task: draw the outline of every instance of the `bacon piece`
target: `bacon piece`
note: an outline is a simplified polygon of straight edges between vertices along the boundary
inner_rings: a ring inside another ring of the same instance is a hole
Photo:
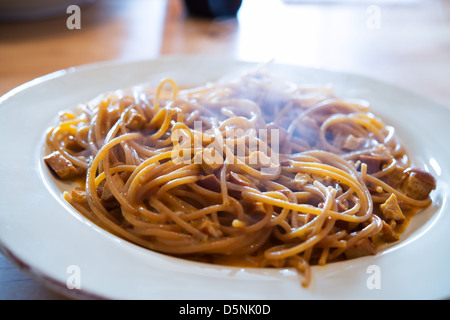
[[[405,173],[407,176],[402,185],[402,188],[407,196],[417,200],[423,200],[427,198],[432,190],[436,189],[436,181],[434,177],[426,171],[417,168],[413,168],[405,171]]]
[[[393,219],[397,222],[402,223],[405,219],[405,217],[398,203],[396,195],[393,192],[390,197],[382,204],[380,206],[383,216],[385,220],[389,220]]]
[[[106,183],[102,190],[101,197],[102,202],[106,202],[114,200],[115,198],[112,192],[108,186]],[[125,184],[122,179],[119,173],[115,173],[117,174],[112,175],[112,182],[120,192],[123,190]]]
[[[312,181],[312,179],[310,175],[306,173],[297,173],[293,181],[293,183],[294,187],[298,190],[301,190],[308,182]]]
[[[212,191],[219,192],[221,192],[221,186],[220,182],[214,174],[210,174],[206,176],[204,176],[197,181],[196,183],[202,187]]]
[[[223,158],[219,157],[219,154],[216,154],[216,152],[214,148],[206,148],[196,153],[193,159],[195,164],[201,164],[201,168],[206,174],[210,174],[218,172],[221,168],[223,164]]]
[[[68,135],[64,140],[65,147],[69,149],[74,152],[79,152],[85,149],[83,148],[85,147],[80,146],[75,138],[71,135]]]
[[[372,174],[377,172],[380,171],[380,170],[382,163],[381,159],[378,157],[377,156],[361,155],[359,158],[359,160],[367,165],[367,172],[368,174]]]
[[[398,189],[400,186],[405,177],[405,168],[396,165],[390,172],[390,173],[381,178],[382,180],[395,189]]]
[[[382,222],[383,226],[381,232],[380,230],[380,235],[383,240],[387,242],[390,242],[399,240],[399,234],[394,230],[395,224],[395,222],[390,224],[383,220]]]
[[[69,160],[62,154],[58,151],[55,151],[43,158],[45,162],[59,178],[64,179],[69,179],[74,177],[80,174],[81,170],[77,169],[70,160]]]
[[[346,139],[343,145],[343,148],[349,150],[356,150],[358,149],[364,144],[365,140],[364,138],[360,137],[356,137],[351,134],[346,138]]]
[[[86,192],[77,187],[73,189],[72,189],[70,193],[70,196],[75,202],[84,204],[87,203],[87,199]]]
[[[368,239],[367,238],[363,238],[358,241],[352,246],[345,251],[345,255],[347,259],[351,259],[364,256],[371,255],[375,255],[376,251],[374,246],[372,242]]]

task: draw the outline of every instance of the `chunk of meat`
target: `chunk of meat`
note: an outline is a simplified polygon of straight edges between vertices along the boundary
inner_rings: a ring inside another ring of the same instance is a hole
[[[365,155],[361,155],[359,158],[359,160],[367,165],[367,172],[368,174],[372,174],[377,172],[380,171],[382,163],[382,161],[380,157],[374,156]]]
[[[77,187],[73,189],[72,189],[70,193],[70,196],[75,202],[84,204],[87,203],[87,199],[86,192]]]
[[[215,172],[219,171],[222,166],[224,161],[222,157],[217,153],[217,155],[214,149],[215,148],[207,148],[197,152],[196,153],[193,159],[195,164],[200,164],[203,171],[208,174],[217,173]]]
[[[417,168],[413,168],[405,171],[406,177],[402,184],[402,188],[407,196],[417,200],[423,200],[427,198],[433,189],[434,190],[436,187],[436,181],[434,177],[429,173],[423,170]]]
[[[84,148],[78,144],[77,140],[71,135],[68,135],[64,140],[65,147],[74,152],[79,152],[83,150],[84,150]]]
[[[55,151],[43,158],[45,162],[59,178],[64,179],[69,179],[75,177],[81,173],[81,170],[75,167],[71,161],[66,158],[63,154],[58,151]]]
[[[346,138],[346,139],[342,147],[347,150],[356,150],[360,148],[364,143],[365,141],[365,139],[361,137],[356,137],[351,134]]]
[[[105,202],[114,200],[115,198],[113,194],[108,185],[106,183],[102,190],[101,196],[101,200]],[[112,179],[111,183],[113,183],[120,193],[121,191],[122,193],[125,184],[121,177],[119,173],[112,175]]]
[[[216,192],[221,192],[221,186],[220,182],[217,177],[213,174],[209,174],[209,175],[201,177],[196,183],[202,187]]]
[[[389,174],[383,177],[382,176],[382,180],[392,187],[396,189],[398,189],[400,186],[405,177],[405,168],[404,168],[400,166],[395,166],[390,172]]]
[[[393,192],[388,199],[382,204],[380,206],[383,216],[385,220],[389,220],[392,219],[400,223],[404,221],[405,217],[398,203],[396,195]]]
[[[307,183],[312,181],[312,179],[310,175],[306,173],[297,173],[293,181],[293,183],[294,187],[298,190],[301,190]]]
[[[345,255],[347,259],[351,259],[364,256],[371,255],[375,255],[376,251],[374,246],[372,242],[368,239],[367,238],[363,238],[358,241],[353,245],[350,247],[345,251]]]
[[[387,242],[390,242],[399,240],[399,234],[394,230],[395,224],[395,222],[388,224],[386,221],[382,221],[383,226],[380,232],[381,239],[382,239]]]

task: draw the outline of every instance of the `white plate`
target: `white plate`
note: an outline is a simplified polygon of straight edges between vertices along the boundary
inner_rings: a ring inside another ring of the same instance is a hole
[[[78,103],[87,101],[106,91],[128,87],[144,82],[156,83],[164,76],[172,76],[181,84],[196,85],[253,67],[252,63],[210,57],[182,56],[127,63],[106,63],[84,66],[61,71],[34,80],[19,87],[0,98],[0,138],[2,149],[0,164],[0,242],[3,253],[34,278],[65,294],[83,298],[134,299],[438,299],[450,297],[450,229],[449,194],[450,154],[448,145],[450,112],[449,110],[411,92],[359,76],[293,66],[273,65],[269,67],[274,73],[299,83],[325,84],[332,83],[340,96],[363,98],[371,102],[373,111],[388,123],[395,126],[416,164],[429,170],[437,179],[437,189],[432,193],[433,205],[414,217],[400,241],[377,255],[313,268],[313,279],[309,288],[303,288],[296,272],[290,269],[255,269],[219,266],[186,261],[147,250],[120,239],[94,226],[63,201],[59,190],[65,186],[55,182],[43,164],[42,159],[45,131],[53,122],[57,113],[64,109],[73,109]],[[377,289],[370,286],[373,268],[369,266],[376,266],[381,286]],[[80,289],[69,289],[66,283],[78,275]]]

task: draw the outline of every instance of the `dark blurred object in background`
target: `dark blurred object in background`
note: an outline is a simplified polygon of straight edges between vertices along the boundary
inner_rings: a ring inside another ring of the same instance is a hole
[[[205,17],[209,18],[222,17],[231,17],[236,15],[242,3],[242,0],[184,0],[187,9],[189,13],[195,16]]]

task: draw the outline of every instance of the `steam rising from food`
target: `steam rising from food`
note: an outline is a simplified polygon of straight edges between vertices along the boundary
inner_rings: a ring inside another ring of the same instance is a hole
[[[64,193],[64,198],[85,216],[109,232],[146,248],[171,255],[212,263],[259,267],[296,267],[304,276],[303,285],[307,286],[311,279],[310,266],[375,254],[381,244],[397,240],[413,214],[431,203],[429,195],[436,185],[435,179],[422,169],[414,168],[394,129],[372,114],[368,102],[338,98],[330,88],[301,86],[278,78],[259,69],[225,82],[208,83],[201,87],[181,89],[173,79],[163,79],[157,87],[107,93],[71,112],[62,113],[56,125],[48,131],[47,144],[50,151],[44,159],[51,170],[62,180],[82,179],[82,185]]]

